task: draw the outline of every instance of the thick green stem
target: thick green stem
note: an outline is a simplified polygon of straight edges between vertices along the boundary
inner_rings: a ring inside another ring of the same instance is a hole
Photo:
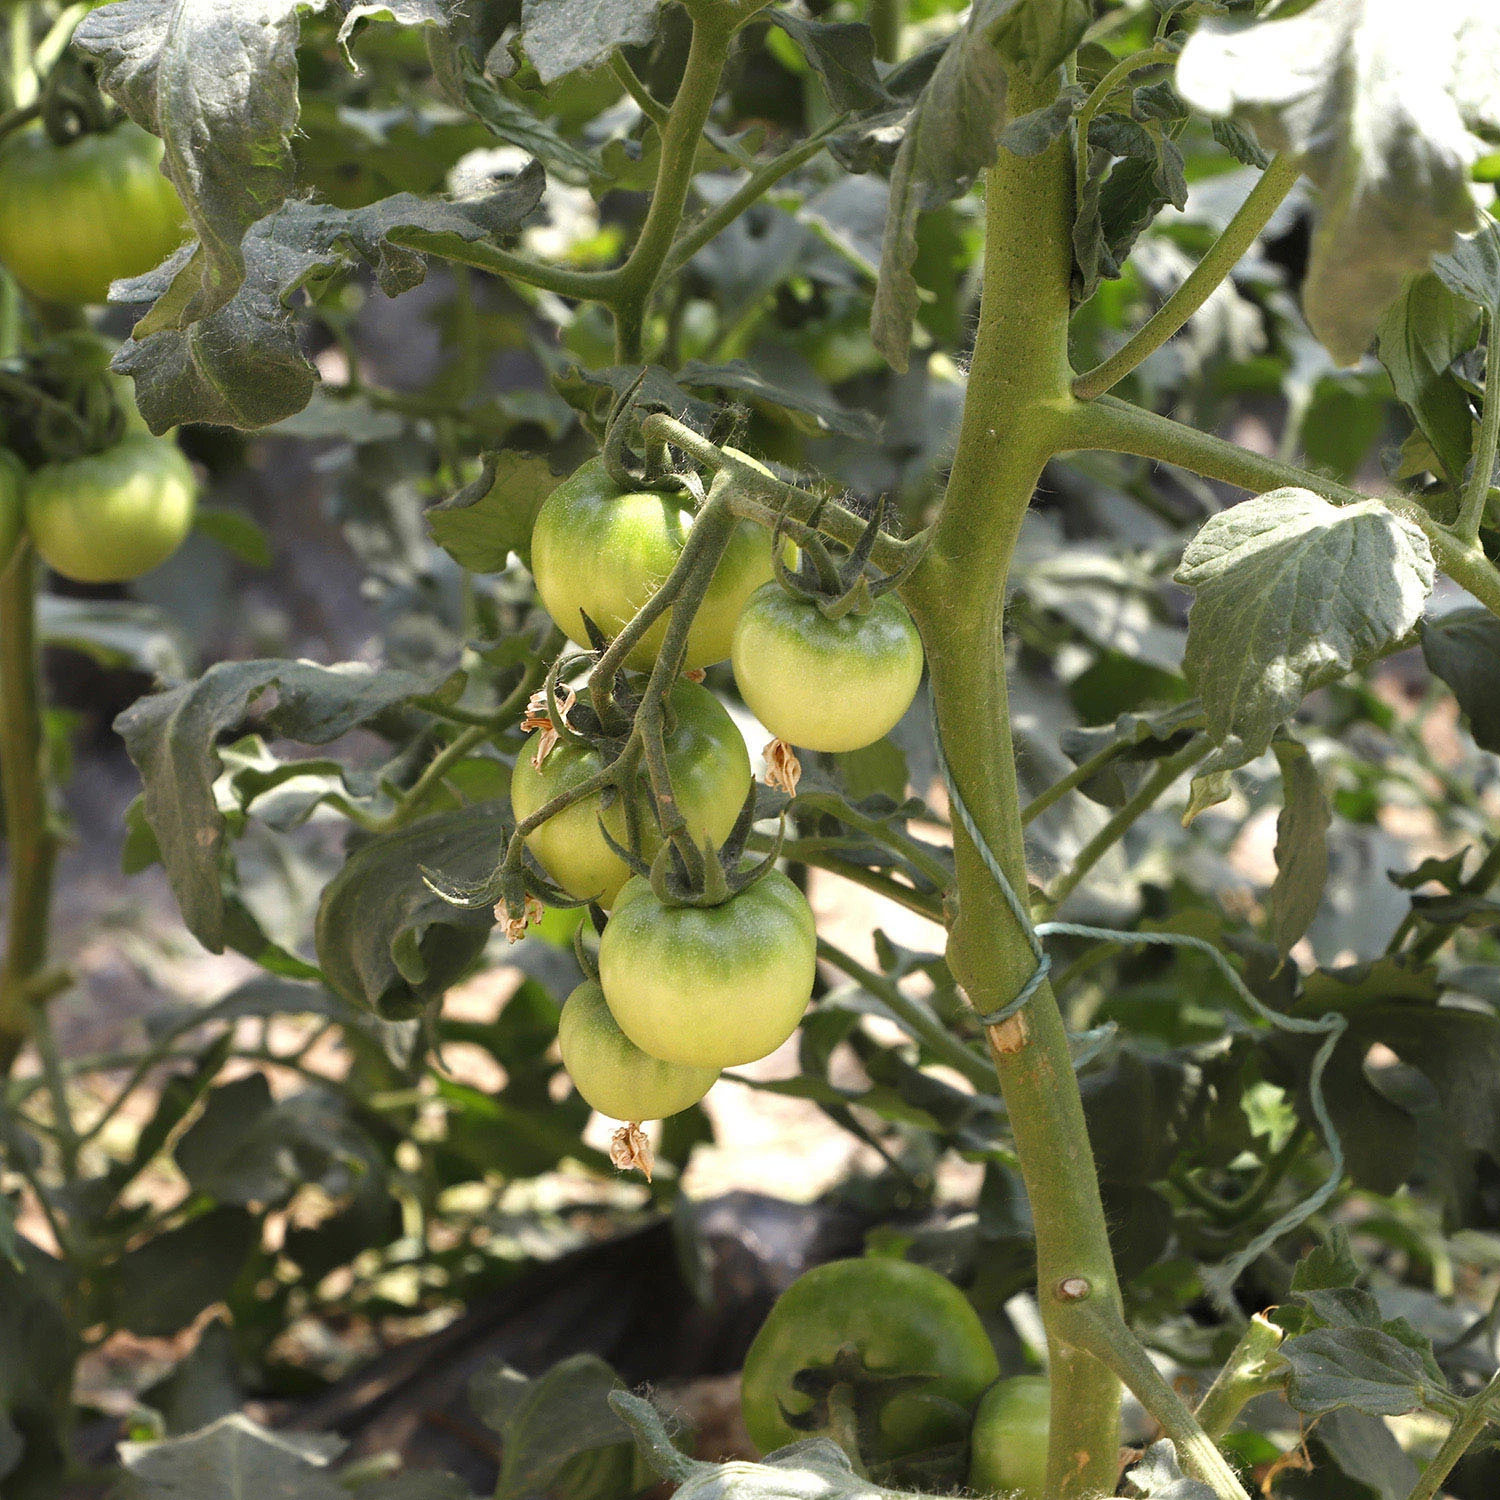
[[[868,21],[874,40],[876,58],[882,61],[893,62],[898,58],[903,20],[904,0],[869,0]]]
[[[1474,456],[1473,468],[1463,494],[1460,514],[1453,528],[1456,538],[1470,546],[1477,544],[1493,480],[1497,453],[1500,449],[1500,357],[1495,320],[1492,314],[1487,319],[1487,361],[1479,446]]]
[[[36,564],[30,546],[23,541],[0,576],[0,797],[3,801],[7,857],[8,911],[5,959],[0,971],[0,1076],[6,1075],[31,1031],[34,1005],[33,982],[45,966],[53,868],[57,846],[48,805],[35,617]]]
[[[1409,1500],[1436,1500],[1448,1475],[1480,1435],[1493,1416],[1496,1397],[1500,1392],[1500,1374],[1496,1374],[1486,1387],[1467,1403],[1463,1413],[1455,1422],[1442,1446],[1424,1470],[1418,1482],[1411,1492]]]
[[[902,590],[924,638],[937,716],[949,767],[969,812],[1017,891],[1027,890],[1002,638],[1005,584],[1022,521],[1043,466],[1063,439],[1058,417],[1068,402],[1072,375],[1067,356],[1073,191],[1071,160],[1063,141],[1026,160],[1004,151],[988,175],[985,271],[980,317],[957,452],[929,551]],[[1036,1228],[1039,1298],[1051,1350],[1052,1398],[1047,1500],[1111,1493],[1117,1474],[1120,1390],[1116,1377],[1081,1348],[1064,1288],[1084,1280],[1111,1307],[1119,1296],[1088,1134],[1063,1021],[1050,987],[1043,986],[1024,1012],[986,1033],[1004,1094]],[[1030,946],[974,844],[960,826],[955,832],[958,900],[947,948],[952,969],[978,1011],[987,1012],[1011,1002],[1036,967]],[[1012,81],[1012,113],[1046,106],[1056,85],[1032,87],[1019,77]]]
[[[636,363],[642,356],[646,314],[663,267],[679,229],[701,137],[711,111],[734,32],[734,21],[703,9],[694,16],[691,45],[682,80],[661,133],[661,154],[651,201],[641,232],[625,263],[610,275],[609,300],[616,316],[616,358],[621,363]]]
[[[1075,450],[1099,449],[1149,458],[1258,493],[1286,486],[1302,487],[1341,505],[1366,498],[1346,486],[1295,466],[1251,451],[1226,440],[1106,395],[1093,401],[1073,403],[1059,413],[1068,433],[1060,447]],[[1463,541],[1416,504],[1393,497],[1380,497],[1389,509],[1423,530],[1439,567],[1500,618],[1500,572],[1478,546]]]
[[[1223,281],[1253,243],[1296,181],[1301,170],[1297,158],[1285,154],[1275,157],[1233,218],[1191,273],[1159,309],[1117,352],[1074,382],[1074,392],[1081,399],[1091,399],[1108,390],[1181,329]]]

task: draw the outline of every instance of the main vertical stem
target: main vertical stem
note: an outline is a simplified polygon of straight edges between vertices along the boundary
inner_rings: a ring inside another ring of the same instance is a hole
[[[1038,157],[1023,159],[1003,150],[987,178],[986,256],[980,320],[956,456],[930,552],[904,591],[924,637],[940,733],[956,785],[1016,892],[1027,892],[1021,814],[1009,718],[1002,629],[1006,580],[1024,514],[1071,405],[1067,334],[1070,309],[1072,173],[1065,139]],[[1119,1295],[1085,1120],[1061,1015],[1050,987],[1043,987],[1023,1013],[988,1033],[1037,1230],[1039,1303],[1050,1336],[1052,1419],[1048,1469],[1048,1500],[1112,1493],[1118,1472],[1119,1382],[1069,1337],[1072,1310],[1097,1298],[1118,1306]],[[1029,945],[971,841],[956,829],[957,906],[947,949],[955,975],[981,1013],[1014,999],[1035,966]],[[1011,82],[1012,115],[1043,107],[1055,93],[1055,82],[1036,87],[1017,75]]]
[[[35,622],[35,561],[29,544],[23,540],[0,576],[0,801],[4,809],[8,903],[5,956],[0,971],[0,1077],[5,1076],[31,1031],[31,1007],[40,999],[31,992],[45,965],[55,843],[47,800]]]

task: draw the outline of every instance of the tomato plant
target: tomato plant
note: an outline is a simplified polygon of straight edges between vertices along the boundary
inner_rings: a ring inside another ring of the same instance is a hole
[[[4,141],[0,154],[0,261],[27,292],[41,300],[65,304],[105,302],[111,282],[139,275],[166,259],[183,242],[184,210],[170,181],[161,174],[162,142],[128,120],[105,131],[87,131],[59,144],[39,128],[19,131]]]
[[[816,1433],[829,1433],[871,1462],[885,1461],[965,1439],[979,1398],[999,1373],[995,1352],[979,1317],[962,1293],[938,1273],[903,1261],[872,1257],[827,1263],[804,1274],[777,1300],[747,1355],[743,1380],[743,1414],[752,1439],[767,1452]]]
[[[90,583],[130,580],[158,566],[178,549],[192,526],[198,488],[190,465],[172,440],[133,433],[102,453],[54,461],[32,472],[25,487],[25,518],[37,552],[50,567],[67,578]]]
[[[1416,10],[1369,0],[402,0],[398,3],[7,0],[0,41],[0,767],[5,885],[0,1015],[0,1490],[30,1500],[95,1483],[109,1442],[147,1500],[207,1471],[288,1496],[437,1489],[257,1429],[243,1410],[291,1412],[363,1356],[496,1294],[567,1277],[557,1247],[598,1235],[652,1245],[651,1310],[683,1338],[643,1334],[623,1276],[550,1370],[477,1378],[479,1475],[433,1481],[444,1494],[626,1500],[644,1484],[627,1444],[683,1491],[785,1491],[791,1464],[828,1497],[1010,1485],[1055,1500],[1127,1494],[1290,1500],[1482,1500],[1493,1493],[1500,1152],[1500,713],[1500,229],[1500,16],[1483,0]],[[912,1369],[904,1333],[926,1301],[865,1286],[827,1326],[811,1313],[751,1421],[772,1445],[813,1426],[838,1440],[729,1469],[688,1455],[597,1356],[654,1381],[689,1347],[722,1375],[745,1353],[745,1311],[707,1306],[770,1237],[722,1230],[753,1187],[803,1199],[814,1254],[870,1248],[846,1275],[924,1286],[956,1311]],[[1000,1369],[1047,1368],[1045,1437],[1037,1384],[989,1386]],[[923,1385],[966,1354],[972,1379],[958,1392]],[[785,1147],[764,1168],[753,1142],[774,1117]]]

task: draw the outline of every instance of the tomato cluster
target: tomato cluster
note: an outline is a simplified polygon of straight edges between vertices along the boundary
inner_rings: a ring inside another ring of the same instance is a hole
[[[581,1095],[600,1112],[629,1122],[666,1116],[700,1100],[722,1069],[763,1058],[793,1034],[810,998],[817,964],[813,914],[802,892],[774,867],[737,881],[738,852],[731,854],[727,895],[679,900],[637,871],[664,852],[657,803],[639,766],[610,783],[611,741],[578,732],[547,719],[518,754],[511,785],[512,807],[532,858],[562,893],[610,912],[597,948],[598,979],[581,985],[566,1001],[558,1035],[564,1063]],[[833,618],[776,582],[778,544],[757,521],[736,521],[686,630],[681,666],[688,671],[730,658],[746,703],[777,737],[817,750],[848,750],[872,743],[890,729],[912,701],[922,673],[922,649],[911,619],[892,593]],[[538,513],[531,539],[531,563],[539,595],[554,621],[575,644],[592,648],[620,633],[661,589],[691,540],[698,518],[679,492],[618,484],[603,456],[586,462],[550,494]],[[753,785],[744,738],[718,699],[699,683],[680,677],[664,695],[662,744],[672,803],[694,848],[732,850]],[[649,671],[663,649],[674,604],[625,652],[624,667]],[[553,800],[578,795],[540,823],[533,821]],[[730,481],[727,470],[716,479],[712,497]]]

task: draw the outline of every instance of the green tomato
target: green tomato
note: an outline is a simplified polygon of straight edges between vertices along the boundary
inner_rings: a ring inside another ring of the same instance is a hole
[[[795,598],[777,583],[760,587],[747,603],[734,631],[732,658],[735,679],[745,703],[770,732],[790,744],[818,751],[853,751],[873,743],[889,732],[909,707],[920,684],[924,660],[920,638],[911,617],[893,593],[881,596],[866,613],[829,620],[814,603]]]
[[[1050,1382],[1043,1376],[1018,1376],[1000,1380],[983,1395],[972,1428],[969,1488],[981,1495],[1008,1495],[1020,1500],[1042,1500],[1045,1494],[1050,1407]]]
[[[130,580],[156,567],[175,552],[190,530],[196,505],[197,483],[191,466],[172,440],[132,433],[103,453],[50,463],[33,472],[25,496],[26,521],[39,554],[57,573],[79,582],[96,583]]]
[[[89,132],[62,146],[38,128],[15,133],[0,146],[0,260],[29,294],[44,301],[66,304],[103,303],[113,280],[143,274],[170,256],[185,239],[186,223],[183,207],[171,183],[159,171],[164,146],[156,137],[128,121],[107,132]]]
[[[578,645],[590,646],[582,615],[586,615],[612,639],[659,589],[678,559],[695,518],[680,496],[618,490],[600,456],[584,464],[551,492],[538,513],[531,537],[531,567],[542,602],[558,626]],[[684,665],[688,670],[727,658],[735,622],[747,598],[773,574],[770,538],[765,529],[752,521],[738,522],[689,631]],[[646,668],[656,661],[671,613],[658,619],[627,657],[629,666]]]
[[[773,870],[717,907],[665,906],[642,877],[633,877],[620,891],[599,948],[600,983],[621,1030],[641,1049],[665,1060],[716,1069],[751,1062],[772,1052],[793,1033],[809,1002],[815,973],[816,939],[813,915],[804,895],[785,875]]]
[[[621,1121],[636,1121],[664,1118],[692,1106],[705,1095],[718,1077],[718,1070],[662,1061],[643,1052],[619,1030],[599,985],[587,980],[568,995],[559,1020],[558,1040],[563,1062],[579,1093],[596,1111]]]
[[[0,449],[0,573],[7,567],[24,528],[23,494],[26,472],[19,459],[7,451]]]
[[[749,1435],[766,1453],[813,1434],[830,1435],[828,1391],[844,1383],[857,1413],[868,1417],[873,1451],[863,1454],[866,1461],[883,1462],[964,1440],[974,1406],[999,1373],[995,1352],[978,1314],[961,1291],[939,1273],[908,1262],[874,1257],[828,1263],[805,1273],[776,1302],[747,1354],[743,1373],[742,1408]]]
[[[721,843],[732,830],[752,783],[751,765],[744,740],[732,718],[710,691],[695,683],[680,679],[669,694],[665,742],[668,772],[677,801],[695,841]],[[565,808],[527,835],[527,845],[544,870],[570,895],[609,907],[631,873],[627,865],[608,845],[600,831],[601,822],[615,841],[628,848],[629,833],[624,799],[595,794]],[[518,822],[531,816],[552,799],[595,776],[604,764],[597,750],[560,739],[538,769],[532,762],[541,738],[538,733],[523,745],[512,774],[511,801]],[[648,794],[642,784],[637,794],[642,851],[648,860],[661,845]]]

